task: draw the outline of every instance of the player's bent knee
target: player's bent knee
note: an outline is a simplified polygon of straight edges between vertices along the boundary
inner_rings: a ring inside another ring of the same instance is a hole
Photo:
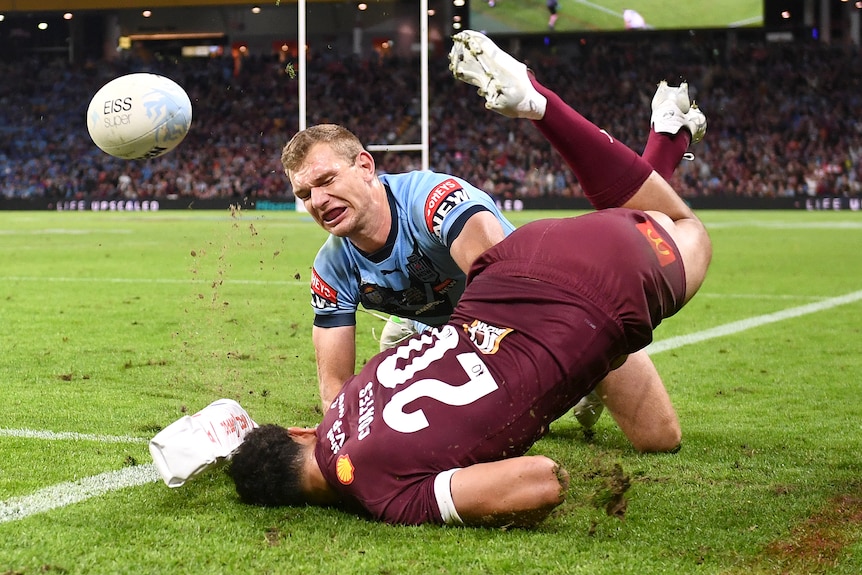
[[[545,507],[550,508],[556,507],[564,501],[569,484],[569,475],[567,471],[561,467],[554,461],[544,456],[537,456],[532,459],[533,467],[530,472],[537,480],[535,484],[539,490]]]
[[[674,453],[678,451],[681,443],[681,429],[677,426],[671,426],[655,432],[655,433],[647,435],[642,435],[632,441],[634,448],[641,453]]]

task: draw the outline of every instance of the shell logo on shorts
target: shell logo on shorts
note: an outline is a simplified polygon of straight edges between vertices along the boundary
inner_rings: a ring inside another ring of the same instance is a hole
[[[348,455],[340,455],[336,462],[336,474],[340,482],[345,485],[351,484],[354,479],[354,467]]]
[[[651,245],[658,258],[660,266],[664,267],[676,261],[676,257],[671,246],[663,236],[657,231],[651,222],[644,222],[636,224],[637,229],[641,232]]]

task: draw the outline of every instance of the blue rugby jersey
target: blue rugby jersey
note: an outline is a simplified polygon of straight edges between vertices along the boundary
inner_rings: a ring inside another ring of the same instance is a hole
[[[490,211],[498,218],[506,235],[515,229],[498,209],[489,195],[463,180],[450,175],[424,171],[414,171],[409,173],[381,175],[380,179],[386,188],[393,217],[393,226],[386,246],[372,254],[364,254],[344,238],[330,236],[318,252],[312,269],[311,298],[315,314],[314,326],[335,327],[355,324],[357,307],[361,304],[364,308],[416,320],[429,325],[441,325],[448,319],[465,288],[466,276],[452,259],[449,249],[470,217],[480,211]]]

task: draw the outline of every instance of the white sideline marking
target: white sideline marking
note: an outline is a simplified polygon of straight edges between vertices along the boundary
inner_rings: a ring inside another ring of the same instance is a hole
[[[13,230],[0,230],[0,235],[16,235],[20,234],[35,235],[49,234],[70,235],[80,235],[92,233],[131,234],[132,230],[112,229],[77,229],[55,228],[38,229],[25,231]]]
[[[132,283],[137,284],[155,283],[160,284],[178,284],[211,283],[212,279],[200,278],[179,279],[163,278],[111,278],[89,277],[49,277],[27,276],[3,276],[0,280],[13,281],[58,282],[56,283],[74,282]],[[225,278],[221,280],[226,284],[259,285],[308,285],[309,281],[289,280],[249,280]]]
[[[28,496],[17,497],[0,502],[0,523],[19,519],[91,498],[115,490],[157,481],[160,477],[154,465],[149,464],[127,468],[119,471],[109,472],[72,482],[63,483],[40,490]],[[660,340],[647,347],[647,351],[654,354],[714,338],[738,333],[756,327],[821,311],[862,300],[862,290],[842,296],[730,323],[696,333]],[[34,432],[30,430],[0,430],[2,435],[34,437],[36,433],[40,437],[48,438],[52,435],[63,438],[68,435],[75,439],[91,439],[99,441],[101,436],[71,433]],[[141,441],[136,438],[127,438],[133,442]]]
[[[710,293],[698,292],[696,296],[700,299],[705,298],[736,299],[778,300],[803,300],[822,301],[828,299],[822,296],[792,295],[790,294],[749,294],[739,293],[735,294],[717,293]]]
[[[686,335],[669,338],[652,343],[645,349],[648,353],[652,354],[715,338],[735,334],[756,327],[821,311],[862,300],[862,290],[841,296],[797,307],[787,309],[777,312],[733,322],[702,331]]]
[[[754,227],[756,228],[790,230],[796,229],[811,230],[826,229],[830,230],[849,229],[855,230],[862,229],[862,222],[856,221],[808,222],[804,222],[752,220],[748,221],[724,222],[714,222],[706,224],[708,229],[744,228]]]
[[[0,502],[0,523],[12,521],[82,501],[112,491],[128,487],[136,486],[157,481],[161,477],[153,464],[145,464],[126,468],[51,486],[40,490],[28,496],[16,497]]]
[[[740,27],[763,23],[763,16],[753,16],[739,21],[729,23],[728,27],[732,28],[736,27]]]
[[[92,283],[139,284],[151,283],[156,284],[210,284],[213,280],[202,278],[178,279],[174,278],[132,278],[68,277],[10,276],[0,276],[0,281],[42,282],[65,283],[81,283],[88,282]],[[731,294],[698,292],[698,297],[769,299],[824,299],[817,296],[811,296],[784,294]],[[310,282],[299,280],[253,280],[224,278],[222,281],[226,284],[253,285],[296,285],[307,286]],[[357,311],[370,313],[362,307]],[[382,320],[387,318],[378,315]]]
[[[148,440],[130,436],[118,436],[91,434],[86,434],[74,432],[56,432],[26,429],[10,429],[0,428],[0,437],[18,437],[34,439],[63,440],[76,440],[93,441],[103,443],[142,443]]]

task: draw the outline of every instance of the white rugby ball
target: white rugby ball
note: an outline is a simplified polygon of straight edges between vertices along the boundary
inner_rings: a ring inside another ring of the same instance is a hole
[[[158,157],[172,150],[184,139],[190,128],[192,116],[191,102],[185,90],[175,82],[163,76],[147,73],[134,73],[119,77],[107,83],[93,96],[87,111],[87,123],[89,134],[96,145],[106,153],[122,159],[139,160]]]

